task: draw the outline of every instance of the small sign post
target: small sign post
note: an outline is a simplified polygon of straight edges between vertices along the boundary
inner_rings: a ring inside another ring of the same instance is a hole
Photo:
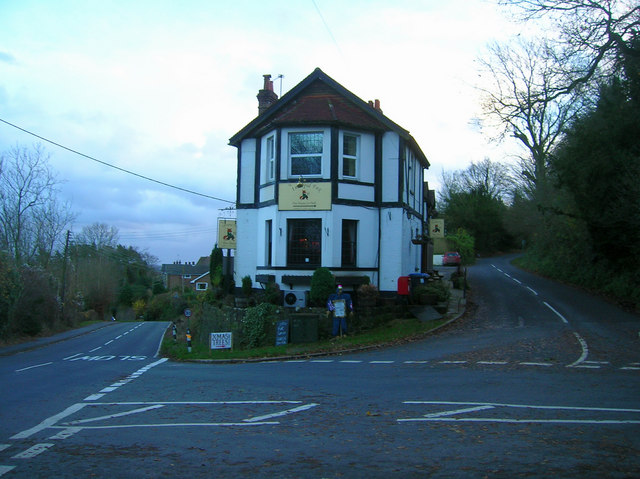
[[[187,309],[184,310],[184,315],[187,319],[188,322],[187,325],[186,335],[187,347],[188,352],[191,353],[192,351],[192,337],[189,323],[189,319],[191,316],[191,310],[187,308]]]

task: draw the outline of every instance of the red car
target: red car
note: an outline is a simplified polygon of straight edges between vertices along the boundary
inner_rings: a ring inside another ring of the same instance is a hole
[[[461,257],[459,253],[457,252],[447,252],[443,254],[442,264],[443,266],[450,265],[456,265],[456,266],[461,264]]]

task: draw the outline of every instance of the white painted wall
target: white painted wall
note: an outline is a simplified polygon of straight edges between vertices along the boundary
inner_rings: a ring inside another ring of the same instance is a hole
[[[256,150],[256,141],[253,139],[246,139],[241,142],[240,175],[239,179],[240,193],[240,203],[253,203],[254,199],[255,156]]]
[[[382,160],[383,165],[382,180],[382,202],[393,202],[398,201],[398,179],[399,157],[399,137],[396,133],[388,132],[383,135],[382,144],[383,155]]]
[[[358,236],[357,267],[362,268],[380,268],[379,279],[377,274],[369,271],[335,271],[336,276],[369,274],[373,284],[379,284],[381,291],[397,291],[397,277],[412,273],[420,268],[420,246],[411,244],[416,228],[421,232],[421,222],[414,216],[409,217],[401,208],[383,208],[380,212],[375,208],[334,204],[331,211],[279,211],[276,204],[256,210],[237,209],[238,235],[235,262],[235,280],[238,287],[243,276],[248,275],[255,279],[256,274],[274,274],[283,291],[289,289],[289,285],[281,283],[282,275],[297,275],[312,276],[313,270],[282,270],[275,267],[286,267],[287,255],[287,220],[291,218],[322,220],[322,266],[333,268],[341,267],[342,219],[358,220]],[[387,202],[398,202],[399,137],[396,133],[386,132],[382,139],[382,201]],[[240,173],[241,203],[253,203],[254,175],[259,173],[261,185],[265,182],[266,154],[266,143],[261,146],[260,172],[255,171],[256,140],[244,140],[242,144],[242,160]],[[331,179],[331,130],[327,128],[284,128],[280,134],[281,168],[276,174],[283,180],[295,179],[289,176],[289,132],[310,131],[323,131],[322,173],[317,179]],[[360,154],[357,180],[371,183],[375,182],[375,136],[370,133],[348,132],[360,135]],[[338,198],[370,201],[375,201],[375,190],[373,186],[350,184],[338,184]],[[267,244],[265,226],[267,220],[272,220],[273,234],[273,248],[272,269],[257,269],[257,266],[266,266]],[[420,211],[422,198],[420,193],[423,179],[422,170],[417,163],[414,186],[415,197],[410,198],[411,205]],[[260,202],[275,198],[275,185],[270,185],[260,189]],[[340,158],[344,131],[340,130],[338,145]],[[339,177],[343,176],[341,160],[339,166]],[[313,181],[315,177],[306,177],[306,181]],[[260,141],[265,143],[266,135]]]
[[[258,243],[256,242],[258,221],[256,221],[257,215],[257,210],[237,209],[237,233],[236,252],[234,258],[234,280],[237,287],[241,286],[241,278],[249,274],[254,281],[256,272],[256,264],[255,259],[257,255],[257,251]]]

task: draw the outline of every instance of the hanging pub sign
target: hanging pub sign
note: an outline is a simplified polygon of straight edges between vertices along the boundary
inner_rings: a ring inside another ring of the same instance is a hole
[[[280,183],[278,192],[279,196],[278,206],[281,211],[286,210],[290,211],[301,210],[331,210],[331,183],[327,182],[319,182],[309,183],[300,181],[297,183]]]
[[[444,238],[444,219],[429,219],[429,236],[433,238]]]
[[[236,231],[237,225],[236,220],[226,219],[218,219],[218,237],[217,244],[219,248],[224,249],[236,249]]]

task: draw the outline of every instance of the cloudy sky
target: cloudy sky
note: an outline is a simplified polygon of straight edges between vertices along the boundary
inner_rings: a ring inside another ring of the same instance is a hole
[[[195,260],[210,253],[215,241],[217,218],[234,216],[232,211],[221,211],[235,200],[236,151],[227,140],[257,115],[256,95],[263,82],[262,74],[285,75],[274,83],[275,93],[285,93],[318,67],[363,100],[379,99],[386,116],[410,131],[432,163],[426,179],[436,188],[442,171],[463,168],[486,157],[504,162],[504,150],[488,142],[473,120],[480,115],[477,60],[489,42],[517,35],[523,26],[510,22],[502,9],[489,0],[269,0],[174,0],[99,1],[0,0],[0,119],[97,160],[182,188],[230,202],[220,201],[166,187],[123,172],[38,139],[0,121],[0,152],[17,145],[43,144],[51,156],[51,165],[64,182],[60,193],[78,215],[72,231],[97,221],[118,227],[121,243],[148,251],[164,263]]]

